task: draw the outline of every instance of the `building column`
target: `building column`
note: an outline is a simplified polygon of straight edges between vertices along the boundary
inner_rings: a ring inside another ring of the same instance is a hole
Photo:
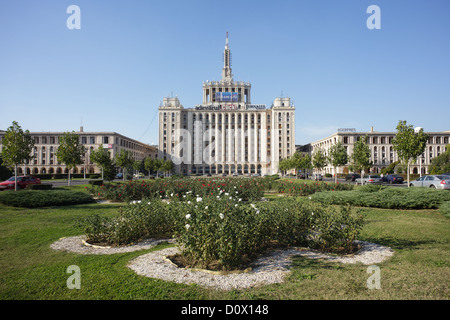
[[[254,150],[252,145],[253,139],[253,131],[251,128],[251,119],[252,113],[248,113],[248,117],[247,121],[248,127],[247,133],[248,139],[248,163],[249,173],[251,173],[251,166],[253,155],[253,150]]]
[[[214,150],[215,150],[214,156],[215,154],[214,161],[214,162],[216,166],[216,173],[218,173],[217,168],[218,170],[218,165],[220,161],[219,156],[219,136],[220,138],[219,131],[219,114],[217,113],[216,112],[214,116],[215,118],[215,126],[216,126],[215,130],[215,134],[214,139],[215,146]]]
[[[222,173],[225,167],[226,157],[225,149],[226,150],[225,145],[226,147],[226,138],[225,119],[225,115],[222,111],[221,115],[222,119],[221,123],[222,123],[221,137],[221,141],[222,143],[221,148],[222,152],[221,153],[222,171]]]
[[[239,136],[240,132],[238,122],[238,117],[239,113],[234,113],[234,148],[233,150],[234,154],[234,158],[235,170],[237,173],[237,168],[239,160]]]
[[[245,144],[245,138],[247,134],[247,132],[245,129],[245,121],[244,123],[245,117],[245,113],[241,113],[241,128],[240,132],[241,146],[241,155],[240,162],[242,166],[242,173],[243,173],[245,162],[245,149],[246,151]]]
[[[260,162],[263,168],[262,173],[266,173],[267,157],[267,126],[266,122],[267,118],[267,114],[265,112],[261,112],[261,133],[260,137],[261,145],[261,155]]]
[[[259,133],[258,126],[258,113],[254,113],[254,153],[253,151],[254,157],[255,169],[255,173],[257,173],[258,154],[259,150],[258,143],[258,137]]]

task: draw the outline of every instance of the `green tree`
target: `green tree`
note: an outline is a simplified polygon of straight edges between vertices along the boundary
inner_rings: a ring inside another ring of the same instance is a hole
[[[155,170],[154,167],[154,159],[150,158],[152,157],[146,157],[144,161],[144,167],[149,173],[149,178],[151,174],[151,172]]]
[[[83,164],[83,156],[86,152],[86,148],[81,144],[79,136],[73,131],[71,132],[66,132],[61,136],[59,138],[59,146],[56,152],[56,156],[60,162],[65,164],[68,170],[68,186],[72,185],[71,184],[70,171],[78,165]]]
[[[306,171],[312,169],[311,158],[309,154],[304,154],[297,152],[296,151],[290,159],[289,158],[291,168],[295,168],[296,174],[297,177],[298,175],[298,170],[303,170],[306,174]]]
[[[2,163],[9,167],[14,168],[15,184],[15,191],[17,191],[17,169],[18,165],[22,164],[26,161],[30,161],[33,157],[31,153],[34,147],[34,142],[28,130],[27,129],[24,133],[17,121],[13,121],[12,125],[8,128],[4,137],[2,141],[3,146],[1,155],[3,160]]]
[[[113,162],[111,158],[111,154],[109,150],[110,149],[105,149],[101,144],[98,149],[92,151],[90,157],[90,158],[96,165],[102,169],[102,179],[104,179],[104,173],[107,168],[110,172],[110,168]]]
[[[161,170],[162,169],[164,164],[164,160],[162,159],[154,159],[153,166],[154,170],[158,171],[157,172],[157,177],[159,177],[159,170]]]
[[[429,173],[431,174],[435,174],[450,173],[450,145],[446,145],[446,151],[438,156],[432,159],[429,169]]]
[[[283,174],[284,175],[287,173],[285,172],[293,168],[292,162],[289,158],[287,159],[281,159],[279,162],[279,166],[278,164],[279,169]]]
[[[370,149],[367,143],[368,135],[361,137],[354,143],[353,152],[351,156],[351,166],[352,170],[359,171],[361,172],[361,178],[364,178],[365,169],[372,166],[371,155]]]
[[[123,180],[125,180],[125,174],[133,164],[134,162],[131,151],[122,149],[116,156],[115,161],[117,166],[123,169]]]
[[[164,162],[162,166],[162,169],[169,174],[169,173],[173,172],[175,166],[172,160],[170,159],[169,159],[165,161]]]
[[[407,168],[407,183],[409,188],[410,164],[415,162],[418,156],[419,156],[424,152],[428,138],[428,135],[424,133],[422,128],[416,132],[412,125],[408,125],[406,121],[402,121],[400,120],[397,126],[397,133],[392,142],[394,150],[396,151],[399,159]]]
[[[324,167],[328,164],[327,161],[327,156],[325,152],[322,148],[318,147],[314,152],[312,157],[312,161],[313,167],[322,171]]]
[[[307,178],[307,175],[310,170],[313,169],[312,160],[311,156],[312,155],[306,154],[302,156],[299,161],[299,168],[303,169],[305,172],[305,178]]]
[[[348,163],[348,156],[347,151],[341,142],[339,140],[339,142],[331,146],[328,151],[328,162],[333,166],[335,175],[335,182],[337,182],[337,167],[345,165]]]

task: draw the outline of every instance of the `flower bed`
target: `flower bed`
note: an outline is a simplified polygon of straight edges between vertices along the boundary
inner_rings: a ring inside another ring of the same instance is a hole
[[[244,203],[238,194],[234,196],[224,191],[218,197],[204,197],[186,191],[181,197],[184,201],[179,201],[180,197],[171,196],[170,200],[152,199],[144,199],[140,201],[133,201],[125,206],[117,217],[108,218],[97,215],[87,218],[81,223],[90,243],[103,243],[115,245],[128,244],[142,239],[169,236],[175,237],[182,250],[182,260],[190,267],[208,268],[218,270],[229,270],[242,268],[259,254],[271,247],[278,246],[295,246],[300,245],[331,252],[348,253],[355,249],[353,244],[362,226],[363,217],[348,208],[334,208],[316,204],[308,200],[300,201],[290,198],[274,202],[252,202]]]
[[[133,200],[148,199],[167,199],[184,201],[183,196],[190,192],[203,198],[214,198],[226,193],[239,196],[243,201],[252,200],[259,200],[263,196],[265,188],[263,179],[231,178],[222,179],[218,178],[213,179],[197,178],[195,179],[188,179],[170,180],[162,179],[138,181],[130,181],[125,183],[115,184],[107,184],[99,186],[91,186],[89,191],[96,196],[113,201],[124,201],[128,202]]]

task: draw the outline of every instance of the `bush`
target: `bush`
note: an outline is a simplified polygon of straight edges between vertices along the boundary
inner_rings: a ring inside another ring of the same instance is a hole
[[[87,241],[92,244],[104,244],[116,246],[120,245],[129,244],[142,239],[151,238],[171,237],[174,231],[175,222],[176,218],[180,211],[174,210],[173,206],[169,209],[168,205],[161,201],[135,201],[120,209],[118,217],[107,217],[97,214],[82,218],[77,222],[77,226],[82,228],[86,235]],[[180,206],[178,209],[183,210]]]
[[[436,209],[445,201],[450,200],[450,193],[446,190],[437,190],[426,188],[402,188],[378,186],[370,186],[362,187],[356,190],[343,192],[337,192],[330,191],[319,193],[312,195],[312,200],[325,204],[333,204],[344,205],[348,204],[356,206],[396,209]]]
[[[265,187],[263,179],[233,178],[197,178],[195,179],[164,179],[132,181],[121,183],[114,183],[91,187],[90,192],[103,198],[113,201],[128,202],[133,200],[152,199],[169,199],[181,201],[186,201],[190,200],[188,196],[197,195],[203,198],[214,197],[227,193],[231,196],[240,198],[244,201],[251,200],[260,200],[264,193]]]
[[[278,181],[271,186],[274,188],[281,194],[296,196],[306,196],[311,195],[317,192],[328,191],[326,190],[335,191],[351,190],[355,187],[352,184],[334,183],[321,182],[307,183],[303,181],[289,180],[282,181]]]
[[[348,208],[337,209],[320,205],[311,201],[289,198],[274,202],[254,202],[244,203],[236,198],[223,194],[217,198],[188,197],[188,201],[179,201],[173,197],[171,201],[152,200],[132,201],[123,208],[117,217],[109,218],[99,215],[84,218],[80,223],[88,238],[88,242],[115,245],[129,244],[142,239],[174,236],[182,250],[182,259],[187,266],[222,270],[230,270],[243,267],[259,254],[273,246],[287,246],[302,245],[333,252],[351,252],[353,243],[362,226],[362,216],[356,215]]]
[[[89,180],[88,182],[90,185],[94,185],[99,186],[103,185],[103,180]]]
[[[48,190],[52,189],[53,185],[51,184],[31,184],[26,186],[26,190]]]
[[[70,205],[93,202],[94,200],[87,194],[83,192],[57,189],[52,189],[50,190],[32,190],[10,191],[4,191],[0,193],[0,203],[10,206],[19,207],[33,208],[37,207],[54,206]]]
[[[439,211],[445,216],[450,218],[450,201],[444,201],[439,207]]]

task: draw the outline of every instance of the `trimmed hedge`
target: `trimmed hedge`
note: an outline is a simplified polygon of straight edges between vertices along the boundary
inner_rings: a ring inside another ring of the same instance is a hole
[[[48,190],[52,189],[53,185],[51,184],[31,184],[33,185],[28,185],[26,186],[26,190]]]
[[[60,189],[52,189],[50,190],[32,190],[10,191],[6,191],[0,192],[0,203],[10,206],[32,208],[50,206],[58,206],[80,204],[85,203],[89,203],[94,201],[91,196],[83,192]]]
[[[374,186],[368,185],[352,191],[326,191],[312,195],[310,199],[325,204],[344,205],[348,204],[356,206],[392,209],[437,209],[445,201],[450,201],[450,192],[447,190],[438,190],[426,188],[401,188],[381,186]]]
[[[439,211],[445,216],[450,218],[450,201],[444,201],[439,207]]]

